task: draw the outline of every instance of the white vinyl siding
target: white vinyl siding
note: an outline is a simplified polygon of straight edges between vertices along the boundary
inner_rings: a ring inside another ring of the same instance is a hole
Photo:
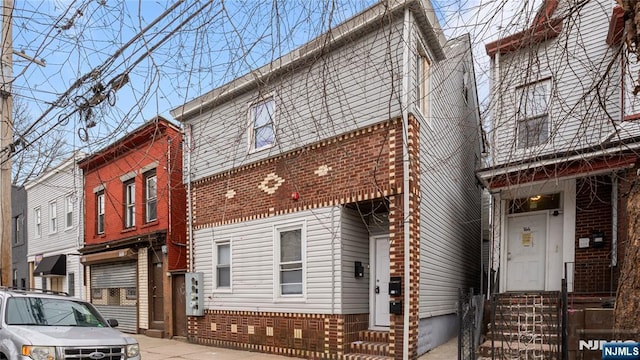
[[[332,253],[332,241],[339,245],[339,228],[333,229],[327,224],[339,224],[340,214],[338,206],[300,212],[209,228],[195,229],[194,234],[194,271],[204,271],[204,293],[213,295],[205,297],[205,308],[243,311],[319,313],[328,314],[339,310],[339,304],[331,298],[340,299],[340,270]],[[274,299],[274,289],[276,282],[274,276],[274,242],[273,238],[274,226],[289,224],[298,224],[302,221],[306,222],[306,299],[302,301],[288,302]],[[214,292],[214,264],[211,260],[214,254],[214,243],[218,240],[233,239],[232,248],[232,292]],[[339,252],[339,246],[334,251]]]
[[[341,250],[339,253],[341,257],[341,284],[336,284],[336,287],[342,287],[342,296],[341,300],[342,308],[342,314],[364,314],[369,313],[369,283],[370,279],[369,266],[369,251],[370,241],[369,232],[360,213],[355,210],[343,208],[341,212],[341,232],[339,245],[334,245]],[[354,275],[354,266],[356,261],[362,262],[364,269],[364,277],[358,279]]]
[[[266,86],[237,96],[189,120],[184,126],[190,126],[194,141],[190,155],[192,163],[192,181],[211,175],[325,139],[353,130],[401,116],[399,98],[401,94],[403,41],[402,36],[402,19],[353,40],[349,45],[336,49],[307,67],[277,78]],[[251,144],[246,122],[247,105],[260,100],[265,92],[272,94],[276,109],[277,145],[261,151],[247,153],[247,144]]]
[[[27,216],[26,220],[29,231],[29,243],[27,249],[27,256],[31,258],[39,253],[48,256],[55,253],[67,253],[68,248],[70,253],[74,253],[79,243],[83,241],[83,233],[82,220],[81,201],[74,202],[73,221],[73,230],[50,232],[50,204],[55,202],[56,228],[64,227],[66,220],[59,221],[64,217],[58,216],[64,214],[65,200],[68,195],[81,193],[82,181],[82,172],[74,165],[73,161],[67,161],[24,186],[27,193],[27,209],[33,209],[34,216]],[[80,274],[76,271],[77,280]],[[30,235],[33,230],[35,236]],[[58,210],[62,210],[58,215]],[[37,234],[40,229],[40,235]]]
[[[618,46],[610,47],[605,43],[613,2],[600,0],[587,2],[576,11],[572,6],[571,18],[564,18],[561,34],[556,38],[500,56],[498,61],[494,60],[493,76],[500,76],[492,82],[491,130],[489,134],[492,165],[510,163],[534,156],[543,156],[583,148],[600,147],[603,141],[612,135],[615,128],[620,126],[621,106],[620,61],[614,60],[618,54]],[[551,78],[549,120],[549,139],[544,144],[531,149],[518,148],[516,139],[517,113],[519,104],[516,87],[546,78]],[[558,18],[564,16],[560,7],[555,13]]]
[[[471,63],[470,53],[463,53],[468,44],[461,42],[445,48],[447,60],[433,64],[432,127],[420,125],[419,159],[422,170],[420,174],[420,243],[420,318],[456,313],[459,288],[479,287],[481,267],[480,246],[481,241],[480,212],[481,193],[474,176],[476,161],[479,157],[479,141],[477,129],[477,110],[472,102],[467,103],[460,87],[463,81],[462,63]]]

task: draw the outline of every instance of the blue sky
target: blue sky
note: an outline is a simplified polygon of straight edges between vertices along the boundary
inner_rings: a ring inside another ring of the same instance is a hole
[[[256,0],[224,1],[224,8],[218,0],[173,34],[173,30],[206,1],[185,1],[115,58],[111,56],[176,1],[129,0],[121,1],[83,0],[15,0],[13,39],[14,49],[47,62],[43,67],[14,55],[14,91],[16,100],[26,105],[30,116],[15,127],[21,130],[36,123],[24,136],[28,142],[42,136],[61,136],[68,140],[69,150],[79,148],[89,153],[99,149],[158,114],[170,119],[169,110],[270,61],[304,43],[374,3],[374,0],[335,0],[331,1],[297,0],[260,1]],[[487,76],[488,58],[484,52],[484,44],[502,33],[520,30],[529,20],[517,17],[518,9],[535,7],[537,2],[468,0],[449,1],[432,0],[447,37],[469,32],[472,36],[481,101],[485,101],[488,94]],[[93,108],[92,117],[97,126],[87,129],[88,141],[82,141],[77,134],[87,125],[77,106],[91,97],[93,85],[104,85],[123,72],[129,73],[129,82],[117,92],[114,107],[106,101]],[[97,69],[101,70],[93,76],[89,76],[62,102],[55,103],[78,79]],[[145,58],[144,53],[165,37],[170,39]],[[47,132],[67,116],[69,121],[51,132]]]

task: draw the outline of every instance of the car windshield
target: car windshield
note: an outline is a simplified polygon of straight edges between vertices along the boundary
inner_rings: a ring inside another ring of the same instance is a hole
[[[6,324],[11,325],[61,326],[100,327],[108,327],[105,321],[99,313],[90,304],[80,301],[68,299],[44,298],[36,297],[12,297],[7,300],[6,313]]]

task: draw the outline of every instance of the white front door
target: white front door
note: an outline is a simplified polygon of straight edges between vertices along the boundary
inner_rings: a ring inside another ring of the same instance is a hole
[[[388,236],[382,236],[373,238],[372,254],[374,271],[372,285],[372,307],[371,312],[373,315],[371,321],[373,327],[388,327],[390,324],[389,301],[390,298],[388,292],[390,268],[390,249]]]
[[[507,267],[507,291],[524,291],[545,290],[545,252],[547,240],[547,212],[542,213],[523,215],[509,217],[508,222]]]

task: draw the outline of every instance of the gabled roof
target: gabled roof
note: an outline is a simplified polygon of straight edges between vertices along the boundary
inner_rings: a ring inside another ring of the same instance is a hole
[[[519,49],[525,48],[533,44],[540,43],[556,37],[559,35],[562,29],[562,18],[552,18],[553,15],[558,5],[558,0],[545,0],[538,11],[530,27],[522,31],[486,44],[485,48],[488,55],[493,57],[497,53],[504,54],[515,51]]]
[[[171,115],[179,121],[185,121],[236,96],[249,91],[272,80],[314,61],[327,52],[343,46],[353,39],[378,29],[387,19],[401,17],[405,9],[409,9],[413,14],[420,29],[426,37],[428,46],[437,61],[445,58],[443,47],[446,41],[433,8],[429,0],[383,0],[349,19],[320,36],[264,66],[215,89],[184,104],[172,110]]]
[[[130,133],[111,144],[91,155],[78,162],[78,166],[84,170],[97,167],[114,159],[139,146],[152,141],[157,134],[165,133],[167,129],[172,129],[180,133],[180,129],[175,125],[162,117],[156,115],[156,117],[137,128]]]
[[[85,158],[86,154],[80,151],[75,151],[73,154],[54,167],[47,170],[40,175],[40,176],[25,183],[24,187],[27,191],[32,188],[36,185],[47,180],[48,179],[66,169],[75,165],[77,161]]]

